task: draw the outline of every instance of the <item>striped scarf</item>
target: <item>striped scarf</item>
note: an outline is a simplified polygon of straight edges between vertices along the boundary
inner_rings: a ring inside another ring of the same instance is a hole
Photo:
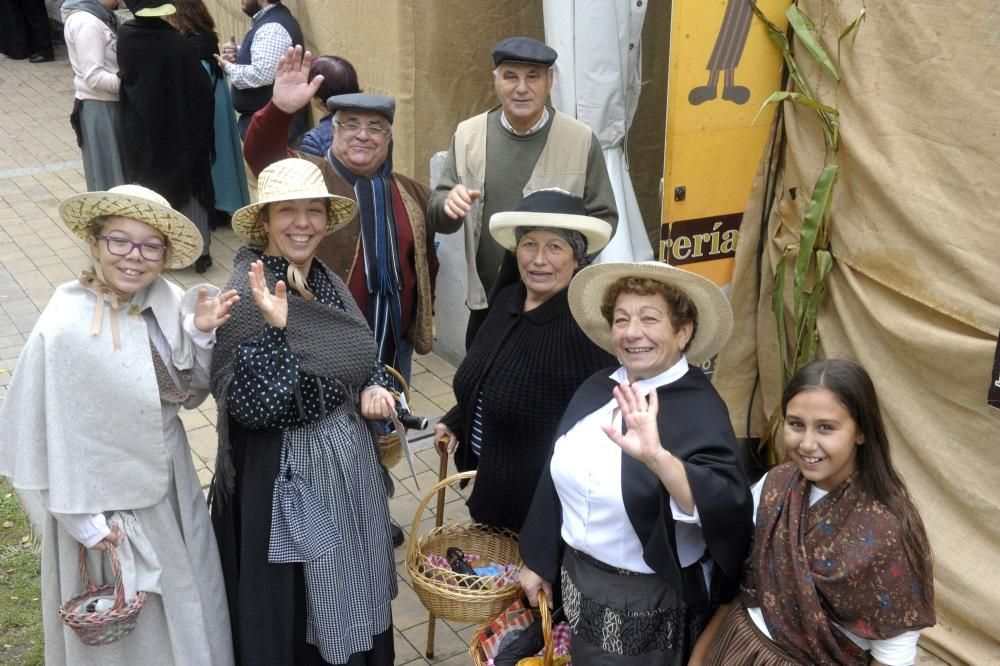
[[[330,150],[327,155],[342,177],[353,186],[358,204],[365,280],[368,292],[366,318],[375,336],[379,363],[397,367],[398,340],[402,337],[401,324],[401,293],[403,281],[399,258],[398,234],[394,215],[391,155],[373,178],[362,177],[352,173],[337,161]]]

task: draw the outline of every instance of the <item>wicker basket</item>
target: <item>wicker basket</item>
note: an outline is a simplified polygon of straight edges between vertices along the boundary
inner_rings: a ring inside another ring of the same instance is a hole
[[[416,512],[410,533],[411,537],[406,558],[406,566],[414,588],[423,605],[436,616],[443,619],[471,624],[487,622],[501,613],[521,594],[521,585],[516,582],[497,587],[504,574],[493,576],[470,576],[432,565],[426,558],[427,554],[445,557],[448,547],[457,547],[468,553],[475,553],[484,559],[499,563],[522,565],[516,534],[507,530],[497,530],[478,523],[466,523],[436,527],[419,538],[414,538],[427,505],[437,492],[461,480],[474,478],[476,473],[472,471],[453,475],[437,483],[423,499]]]
[[[534,666],[561,666],[569,661],[569,657],[554,657],[555,648],[552,635],[552,623],[551,614],[544,592],[539,591],[538,598],[539,605],[538,609],[532,609],[532,613],[538,621],[542,622],[542,634],[545,648],[542,656],[527,657],[519,661],[517,665]],[[469,654],[475,666],[488,666],[488,660],[481,647],[482,639],[487,627],[483,626],[474,632],[469,647]]]
[[[86,548],[81,545],[79,559],[81,575],[84,587],[84,592],[64,603],[59,610],[59,618],[72,629],[83,643],[93,646],[106,645],[117,641],[131,633],[135,626],[138,616],[146,601],[146,592],[139,591],[131,600],[126,602],[120,562],[117,556],[115,546],[105,540],[105,553],[110,560],[115,579],[114,583],[99,587],[91,580],[86,564]],[[86,608],[87,603],[95,597],[112,595],[114,599],[112,607],[108,609],[88,612]]]

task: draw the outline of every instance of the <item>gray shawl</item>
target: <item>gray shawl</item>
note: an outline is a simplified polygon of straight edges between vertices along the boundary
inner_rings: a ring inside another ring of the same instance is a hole
[[[288,288],[288,319],[285,331],[287,341],[299,360],[301,372],[312,376],[333,378],[340,382],[355,399],[370,378],[376,361],[376,347],[372,332],[343,281],[322,262],[314,260],[341,296],[345,306],[344,310],[300,297],[293,289]],[[219,410],[218,426],[219,441],[213,497],[228,497],[235,485],[235,469],[232,462],[232,447],[228,431],[228,414],[226,403],[229,385],[233,375],[233,363],[237,349],[241,343],[259,334],[266,324],[253,299],[248,276],[252,263],[260,258],[260,252],[244,246],[236,254],[232,273],[225,289],[236,289],[240,298],[231,313],[231,320],[217,331],[211,375],[211,389]],[[265,265],[264,273],[269,289],[273,290],[278,280]]]

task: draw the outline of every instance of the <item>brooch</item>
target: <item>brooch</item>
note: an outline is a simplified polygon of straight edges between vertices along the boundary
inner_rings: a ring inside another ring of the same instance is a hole
[[[141,309],[139,305],[135,303],[129,305],[128,311],[128,315],[137,317],[141,316]]]

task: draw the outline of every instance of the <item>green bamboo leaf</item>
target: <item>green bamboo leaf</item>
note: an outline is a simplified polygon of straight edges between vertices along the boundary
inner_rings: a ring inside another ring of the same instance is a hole
[[[825,291],[828,276],[832,269],[833,263],[832,255],[829,251],[820,249],[815,252],[816,267],[815,281],[807,299],[802,324],[802,330],[798,333],[805,343],[797,350],[796,361],[796,366],[801,367],[815,359],[818,348],[818,335],[816,324],[818,309]]]
[[[783,101],[790,101],[813,109],[817,111],[829,114],[835,116],[839,116],[839,111],[832,107],[825,105],[803,93],[788,91],[776,91],[769,96],[763,103],[754,118],[751,124],[753,124],[768,105]]]
[[[836,80],[840,80],[839,74],[831,59],[819,42],[815,30],[815,26],[811,19],[800,10],[795,4],[791,4],[786,11],[786,15],[795,34],[815,60]]]
[[[861,24],[866,17],[866,9],[862,8],[857,16],[841,33],[838,38],[838,42],[839,42],[849,35],[851,36],[851,46],[853,47],[855,41]]]
[[[824,169],[814,187],[812,196],[804,217],[799,243],[799,251],[794,271],[793,282],[795,301],[795,314],[796,320],[802,320],[801,297],[804,291],[809,267],[813,254],[816,238],[822,223],[827,216],[832,199],[833,188],[837,178],[839,167],[834,164],[829,164]]]
[[[782,382],[782,388],[786,385],[789,377],[786,358],[787,352],[787,341],[784,317],[785,266],[786,262],[786,256],[782,255],[776,267],[772,289],[772,309],[774,313],[777,326],[777,333]]]

